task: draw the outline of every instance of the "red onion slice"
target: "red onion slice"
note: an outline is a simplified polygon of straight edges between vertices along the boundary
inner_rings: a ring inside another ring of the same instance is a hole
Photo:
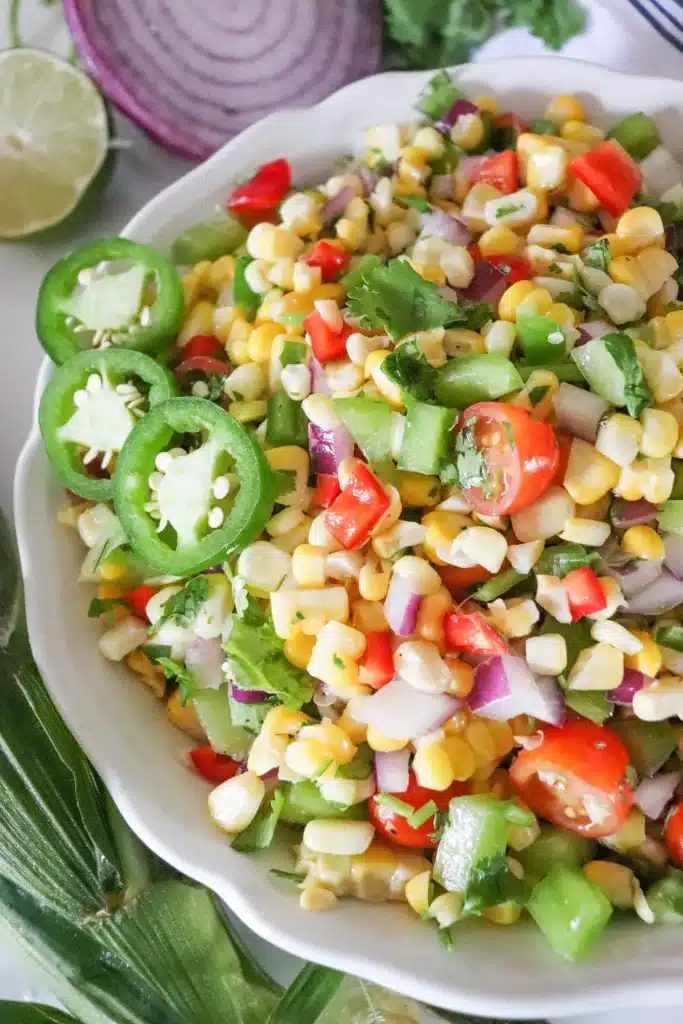
[[[365,196],[367,197],[372,194],[379,180],[379,175],[372,171],[365,165],[361,165],[358,170],[358,175],[362,182]]]
[[[371,725],[384,735],[396,740],[410,740],[432,732],[448,721],[462,705],[462,701],[446,694],[434,694],[417,690],[399,676],[370,696],[352,697],[347,709],[352,718],[364,724]]]
[[[609,541],[600,551],[601,565],[606,573],[618,582],[627,601],[635,597],[659,579],[662,574],[662,563],[658,561],[642,559],[632,560],[623,554],[616,545]]]
[[[644,779],[637,788],[634,795],[634,802],[642,810],[646,817],[652,820],[657,820],[661,818],[673,797],[681,778],[681,771],[675,771]]]
[[[485,260],[475,260],[474,276],[468,288],[461,290],[459,294],[461,299],[466,302],[487,302],[496,306],[508,286],[508,276],[504,271]]]
[[[407,790],[409,782],[409,770],[410,752],[407,747],[401,750],[390,752],[375,752],[375,770],[376,782],[378,791],[390,793],[403,793]]]
[[[671,610],[683,601],[683,581],[678,579],[665,568],[658,578],[648,586],[638,592],[628,603],[628,612],[632,614],[650,616],[655,616]],[[660,563],[651,563],[658,566]]]
[[[566,719],[566,707],[563,693],[557,680],[548,676],[536,678],[522,658],[511,655],[501,655],[482,664],[476,669],[474,687],[466,700],[470,710],[482,717],[502,721],[506,721],[520,714],[527,714],[553,725],[561,725]]]
[[[231,685],[231,693],[234,699],[242,703],[261,703],[267,700],[271,695],[266,691],[258,690],[244,689],[238,686],[233,682]]]
[[[638,691],[651,680],[641,672],[631,669],[625,669],[622,681],[616,688],[606,693],[606,699],[611,703],[625,707],[632,707],[634,694]]]
[[[656,520],[658,513],[658,507],[643,499],[629,501],[622,499],[618,499],[612,504],[610,515],[613,525],[618,529],[625,529],[631,526],[645,525]]]
[[[559,427],[572,436],[581,438],[592,443],[596,438],[600,421],[609,407],[608,403],[597,395],[571,384],[563,382],[553,397],[553,404]]]
[[[576,343],[575,347],[579,347],[594,339],[598,338],[614,330],[606,321],[601,320],[597,320],[588,323],[584,323],[579,326],[579,338]]]
[[[322,365],[315,356],[311,356],[309,367],[311,372],[311,381],[312,393],[323,394],[329,397],[332,393]]]
[[[208,639],[198,638],[188,647],[185,657],[186,666],[191,672],[198,685],[203,688],[218,689],[224,681],[222,666],[225,657],[219,637]]]
[[[350,186],[344,186],[333,196],[325,202],[320,211],[320,217],[323,223],[327,225],[332,221],[341,216],[347,206],[352,200],[355,194],[353,190]]]
[[[471,182],[475,180],[481,167],[488,161],[489,157],[484,155],[479,155],[475,156],[468,156],[464,157],[459,161],[457,169],[458,173]]]
[[[383,23],[381,0],[256,0],[252,3],[187,0],[64,0],[65,15],[74,40],[91,73],[111,101],[162,145],[190,159],[204,159],[251,123],[278,109],[313,105],[342,86],[377,71],[381,62]]]
[[[441,209],[434,209],[430,213],[423,215],[420,237],[430,236],[442,239],[454,245],[466,247],[470,244],[472,238],[471,233],[463,221]]]
[[[663,537],[665,548],[664,566],[679,580],[683,579],[683,536],[679,536],[674,534],[665,534]]]
[[[345,426],[341,425],[326,431],[310,422],[308,426],[309,446],[312,472],[318,474],[337,475],[340,463],[346,458],[353,456],[355,447],[353,439]]]
[[[418,611],[422,602],[422,596],[412,591],[408,582],[398,574],[393,572],[384,606],[384,613],[388,624],[393,633],[402,638],[411,635],[415,630]]]

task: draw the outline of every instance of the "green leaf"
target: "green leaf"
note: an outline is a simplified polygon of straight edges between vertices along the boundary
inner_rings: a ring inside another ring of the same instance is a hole
[[[195,681],[191,673],[185,666],[170,658],[164,657],[160,657],[156,662],[163,670],[165,678],[176,682],[180,693],[180,702],[184,706],[188,700],[193,696],[195,688]]]
[[[579,309],[584,309],[593,312],[598,311],[600,307],[596,297],[586,286],[578,266],[574,265],[572,272],[573,282],[575,287],[575,291],[572,296],[574,301],[569,303],[569,298],[563,294],[563,301],[567,304],[573,305]]]
[[[415,339],[409,339],[396,347],[386,359],[382,365],[385,373],[401,390],[407,396],[418,401],[427,401],[433,397],[437,371],[427,360]]]
[[[351,316],[360,318],[361,325],[369,329],[382,328],[396,341],[406,335],[446,325],[465,322],[466,316],[460,304],[442,298],[436,286],[420,277],[406,261],[393,259],[387,264],[367,264],[361,275],[361,281],[349,289],[347,303]]]
[[[417,196],[410,196],[397,196],[395,200],[397,204],[406,208],[411,208],[424,213],[429,213],[432,208],[431,204],[421,197]]]
[[[374,755],[372,750],[367,743],[361,743],[358,747],[356,753],[353,758],[348,764],[339,766],[336,771],[336,777],[355,780],[360,780],[368,778],[372,772],[374,761]]]
[[[0,650],[5,648],[18,625],[22,611],[22,583],[18,560],[16,553],[14,539],[7,522],[0,511]]]
[[[238,686],[244,689],[257,689],[272,694],[288,708],[299,709],[312,698],[314,683],[308,673],[292,665],[284,656],[284,643],[277,635],[271,623],[266,620],[258,625],[234,615],[231,633],[224,646],[230,672]]]
[[[616,332],[602,336],[601,340],[617,364],[624,378],[624,389],[627,411],[633,418],[638,418],[643,410],[654,405],[653,397],[645,381],[640,363],[638,359],[632,339],[624,333]]]
[[[273,475],[275,490],[275,500],[277,501],[286,495],[291,493],[295,490],[296,482],[296,472],[293,470],[274,470]]]
[[[509,5],[509,24],[526,27],[549,47],[558,50],[572,37],[582,32],[585,26],[585,13],[574,0],[517,0]]]
[[[419,110],[432,120],[437,120],[447,112],[454,102],[461,94],[454,84],[449,73],[446,69],[441,69],[428,82],[420,94],[416,105]],[[402,40],[408,42],[420,42],[422,38],[422,33],[415,32],[415,22],[411,23],[404,19],[403,25],[408,27],[411,38]],[[396,36],[395,16],[392,23],[391,17],[389,23]],[[394,11],[399,10],[400,5],[394,5]],[[417,10],[417,4],[412,6]]]
[[[164,602],[162,616],[154,623],[153,630],[158,631],[162,624],[168,621],[175,621],[179,626],[189,627],[193,625],[201,605],[209,595],[209,582],[207,577],[202,574],[189,580],[183,589],[173,594]]]
[[[88,609],[88,618],[96,618],[102,615],[106,615],[105,622],[108,628],[114,624],[113,610],[117,607],[129,608],[128,604],[121,598],[107,598],[103,599],[97,598],[93,598]]]
[[[232,848],[239,852],[250,853],[268,848],[274,839],[276,827],[284,805],[284,795],[281,789],[276,789],[273,794],[271,800],[260,808],[250,825],[232,841]]]
[[[586,691],[570,690],[565,693],[565,699],[568,707],[580,715],[591,720],[597,724],[601,725],[613,714],[613,706],[608,703],[605,694],[597,691]]]
[[[611,262],[611,256],[608,239],[602,238],[587,248],[584,252],[583,258],[586,266],[604,271],[606,272]]]
[[[524,903],[524,885],[509,869],[505,855],[501,852],[486,860],[475,863],[471,870],[462,914],[479,916],[485,908],[509,901]]]
[[[0,1001],[0,1018],[4,1024],[80,1024],[74,1018],[50,1006],[23,1002]]]

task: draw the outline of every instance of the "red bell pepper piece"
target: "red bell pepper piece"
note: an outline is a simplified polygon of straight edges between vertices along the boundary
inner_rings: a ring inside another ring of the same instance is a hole
[[[360,661],[359,682],[370,686],[374,689],[378,689],[390,682],[395,676],[393,653],[391,643],[391,635],[389,631],[368,633],[366,637],[366,649]]]
[[[340,331],[334,332],[323,319],[318,310],[314,309],[303,321],[303,328],[309,335],[313,353],[320,363],[341,358],[346,356],[346,343],[353,329],[345,323]]]
[[[373,529],[390,506],[390,500],[382,485],[365,464],[360,463],[355,468],[348,482],[334,502],[328,509],[325,516],[325,526],[344,548],[348,550],[354,549],[365,543]]]
[[[184,360],[197,357],[209,357],[226,359],[226,351],[222,343],[215,337],[208,335],[195,335],[183,346],[178,351],[179,356]]]
[[[504,194],[510,194],[518,190],[519,165],[517,153],[513,150],[506,150],[490,157],[481,165],[473,176],[474,182],[488,184],[494,187]]]
[[[534,275],[532,266],[525,257],[510,254],[506,255],[501,254],[486,257],[487,261],[493,265],[504,270],[507,275],[507,282],[509,286],[523,280],[528,280],[532,279]]]
[[[607,606],[607,598],[598,578],[590,565],[570,571],[562,581],[568,595],[572,621],[576,621],[586,615],[590,615],[604,610]]]
[[[210,782],[215,784],[219,784],[232,778],[239,772],[241,767],[240,763],[225,755],[217,753],[208,743],[191,749],[189,755],[197,772]]]
[[[570,164],[570,172],[592,191],[601,204],[608,212],[617,217],[621,216],[630,205],[641,186],[642,176],[636,164],[621,146],[613,140],[605,140],[588,152],[574,158]]]
[[[350,260],[349,253],[325,240],[321,240],[315,244],[310,252],[305,258],[305,262],[311,266],[320,267],[323,282],[335,281],[348,267]]]
[[[315,503],[318,507],[326,509],[329,508],[342,491],[337,476],[329,474],[318,474],[316,482],[315,499]]]
[[[147,620],[146,606],[150,599],[157,594],[160,588],[152,585],[141,585],[125,595],[123,599],[128,605],[134,615],[143,620]]]
[[[238,187],[231,193],[226,202],[227,209],[238,215],[257,213],[273,210],[285,197],[291,185],[291,170],[287,159],[281,158],[264,164],[248,182]]]
[[[491,656],[505,654],[507,650],[507,645],[503,639],[483,618],[479,613],[460,614],[452,612],[446,615],[444,621],[445,636],[447,644],[451,647],[459,651],[476,655]]]

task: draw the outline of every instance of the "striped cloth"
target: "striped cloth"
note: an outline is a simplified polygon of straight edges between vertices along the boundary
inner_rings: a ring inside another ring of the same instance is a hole
[[[631,4],[666,41],[683,53],[683,0],[628,0]]]

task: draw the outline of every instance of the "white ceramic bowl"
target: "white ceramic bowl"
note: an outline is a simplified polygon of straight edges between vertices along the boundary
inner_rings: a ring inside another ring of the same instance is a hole
[[[55,701],[104,780],[129,824],[159,856],[216,891],[248,926],[273,943],[301,957],[359,975],[426,1002],[463,1012],[510,1017],[548,1017],[639,1005],[668,1005],[683,1000],[683,953],[679,931],[628,921],[611,927],[592,957],[580,966],[569,966],[553,955],[533,923],[507,929],[468,922],[456,930],[454,951],[442,950],[433,931],[402,904],[375,906],[349,900],[329,914],[307,914],[298,910],[296,889],[267,872],[270,865],[289,863],[282,850],[249,857],[232,852],[228,840],[211,825],[206,812],[207,785],[185,769],[179,755],[188,747],[182,735],[167,723],[162,708],[127,671],[103,660],[97,650],[98,625],[86,617],[92,589],[75,582],[84,551],[76,534],[57,524],[56,511],[62,497],[34,426],[18,464],[15,497],[16,521],[25,583],[28,620],[34,655]],[[410,120],[413,103],[428,74],[390,73],[352,84],[313,109],[278,113],[248,129],[207,162],[155,197],[130,223],[123,234],[164,249],[181,230],[206,215],[223,199],[231,182],[270,159],[285,155],[292,163],[295,182],[317,182],[329,173],[336,159],[357,147],[362,129],[374,123]],[[584,63],[555,58],[525,58],[465,66],[455,73],[470,93],[493,92],[504,106],[528,116],[541,116],[547,98],[558,92],[578,93],[591,117],[607,125],[635,109],[655,114],[668,144],[675,149],[680,133],[683,83],[621,75]],[[38,380],[37,395],[51,372],[46,360]]]

